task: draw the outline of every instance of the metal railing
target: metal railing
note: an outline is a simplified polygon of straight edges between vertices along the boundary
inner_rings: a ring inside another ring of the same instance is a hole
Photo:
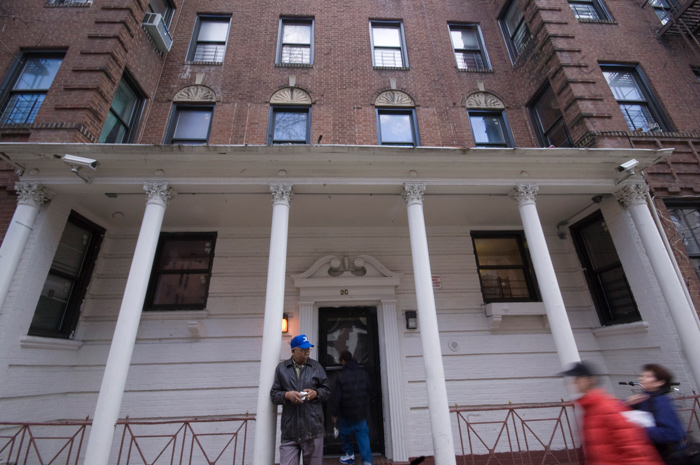
[[[117,422],[112,458],[110,462],[119,465],[180,465],[205,463],[211,465],[243,465],[245,461],[248,438],[248,423],[256,418],[247,414],[239,416],[169,420],[134,420],[127,418]],[[86,433],[92,422],[87,419],[83,421],[29,422],[0,422],[0,464],[25,465],[80,465],[86,442]]]

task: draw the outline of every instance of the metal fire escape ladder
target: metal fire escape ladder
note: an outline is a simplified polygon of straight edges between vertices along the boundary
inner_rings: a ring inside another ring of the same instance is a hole
[[[680,36],[700,58],[700,0],[687,0],[680,3],[671,2],[672,8],[668,13],[668,20],[660,29],[658,33],[659,37],[668,36]]]

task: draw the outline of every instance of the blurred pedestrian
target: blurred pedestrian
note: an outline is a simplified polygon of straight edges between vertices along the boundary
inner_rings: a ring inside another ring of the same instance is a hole
[[[320,363],[309,358],[312,345],[308,340],[307,336],[302,334],[291,339],[291,358],[280,363],[276,368],[274,382],[270,392],[272,402],[276,405],[283,405],[281,422],[280,465],[299,465],[299,455],[303,454],[303,465],[323,465],[324,419],[322,404],[330,395],[330,389],[325,371]]]
[[[372,465],[372,458],[369,437],[369,431],[366,419],[371,392],[369,375],[352,356],[350,352],[346,350],[340,354],[340,361],[343,368],[336,380],[335,397],[332,412],[333,421],[337,423],[340,436],[343,443],[344,456],[340,457],[340,462],[347,465],[355,463],[354,445],[350,438],[354,433],[364,465]]]
[[[584,409],[583,418],[582,439],[586,465],[662,465],[664,464],[645,433],[644,429],[629,421],[622,412],[629,410],[623,402],[606,393],[603,389],[598,387],[598,377],[590,364],[583,362],[578,362],[562,374],[573,378],[573,382],[576,389],[582,395],[576,402]]]

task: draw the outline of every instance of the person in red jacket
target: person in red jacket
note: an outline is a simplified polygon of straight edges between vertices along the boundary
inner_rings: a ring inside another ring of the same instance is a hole
[[[577,362],[563,375],[573,377],[573,385],[582,395],[577,401],[584,411],[583,418],[582,439],[586,465],[664,465],[656,450],[649,440],[644,429],[627,420],[622,412],[630,410],[622,402],[598,387],[598,379],[591,365],[584,362]]]

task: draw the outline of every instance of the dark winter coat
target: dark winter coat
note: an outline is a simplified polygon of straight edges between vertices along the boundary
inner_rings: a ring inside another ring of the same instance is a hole
[[[335,397],[332,411],[334,416],[338,416],[346,420],[355,422],[366,418],[371,392],[370,380],[368,374],[359,364],[356,360],[349,360],[336,379],[335,393]]]
[[[646,411],[653,415],[656,425],[653,427],[646,428],[647,434],[658,450],[663,457],[668,455],[674,451],[679,443],[685,439],[685,432],[669,397],[665,395],[665,389],[652,392],[646,392],[649,398],[633,407],[636,409]]]
[[[309,359],[301,370],[299,380],[296,375],[292,358],[282,362],[276,367],[274,382],[270,392],[272,402],[276,405],[283,405],[281,421],[281,440],[301,442],[311,439],[324,436],[324,421],[322,405],[329,397],[331,392],[326,374],[322,366],[317,361]],[[313,400],[298,404],[294,404],[284,399],[285,391],[301,391],[305,389],[313,389],[318,393],[318,397]]]
[[[583,422],[583,445],[587,465],[663,465],[662,461],[646,434],[645,430],[627,420],[621,412],[629,410],[622,402],[611,396],[601,389],[593,389],[579,399],[578,404],[584,409]]]

